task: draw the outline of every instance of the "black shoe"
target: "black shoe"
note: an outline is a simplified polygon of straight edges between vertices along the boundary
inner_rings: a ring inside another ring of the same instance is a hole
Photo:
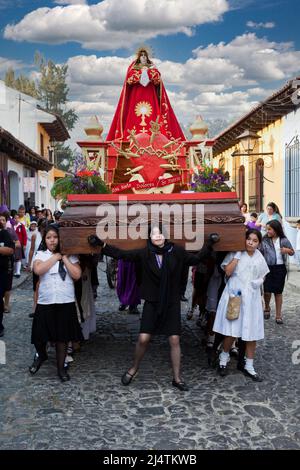
[[[173,378],[172,385],[173,386],[177,388],[181,391],[189,391],[189,387],[187,386],[185,382],[181,381],[182,382],[176,382]]]
[[[61,371],[58,371],[58,375],[59,379],[63,382],[66,382],[70,380],[70,378],[69,374],[68,374],[66,369],[65,369]]]
[[[249,373],[245,368],[243,371],[246,376],[251,378],[253,381],[258,382],[262,382],[263,380],[257,373],[253,374]]]
[[[16,278],[20,278],[20,274],[14,274],[15,279]]]
[[[42,363],[48,358],[42,359],[36,354],[35,353],[34,359],[32,364],[29,368],[29,372],[33,375],[37,373],[40,368],[42,364]]]
[[[225,377],[227,374],[228,373],[227,366],[221,365],[219,365],[218,368],[218,372],[221,377]]]
[[[119,309],[117,310],[121,311],[125,311],[127,307],[128,306],[124,304],[120,304]]]
[[[180,300],[184,302],[187,302],[189,300],[185,297],[184,293],[183,296],[182,294]]]
[[[34,318],[35,313],[33,313],[35,312],[31,313],[27,316],[30,318]]]
[[[238,362],[237,365],[237,370],[242,371],[240,372],[244,372],[245,364],[244,360],[243,362]]]
[[[140,313],[137,307],[135,306],[133,307],[129,307],[128,313],[131,314],[137,314],[139,315]]]
[[[213,368],[217,368],[216,367],[218,363],[219,356],[217,352],[213,349],[211,349],[207,351],[207,355],[208,365]]]
[[[122,376],[121,379],[121,381],[124,386],[128,386],[137,375],[138,371],[137,370],[134,374],[130,374],[127,370]]]

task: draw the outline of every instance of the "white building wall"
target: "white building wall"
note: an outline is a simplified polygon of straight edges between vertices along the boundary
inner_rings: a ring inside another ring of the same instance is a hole
[[[37,105],[40,104],[38,100],[5,86],[4,82],[0,80],[0,126],[6,130],[36,153],[40,154],[40,145],[38,131],[38,123],[52,123],[56,118],[52,115],[44,111],[37,109]],[[35,198],[36,205],[40,206],[43,202],[47,208],[55,207],[55,202],[50,194],[50,186],[53,186],[47,180],[47,172],[37,172]],[[24,204],[23,181],[23,166],[13,160],[9,160],[11,167],[15,166],[20,179],[19,190],[19,199],[20,203]]]
[[[37,131],[37,127],[38,123],[44,122],[52,123],[56,117],[44,111],[37,109],[37,106],[42,104],[36,99],[5,86],[4,82],[0,81],[1,94],[0,107],[0,125],[35,152],[39,154],[39,137]]]

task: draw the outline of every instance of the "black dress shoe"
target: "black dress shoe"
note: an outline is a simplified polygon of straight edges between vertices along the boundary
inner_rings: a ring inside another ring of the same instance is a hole
[[[133,307],[129,307],[128,313],[131,314],[140,314],[140,313],[137,307],[135,306]]]
[[[134,374],[130,374],[127,370],[122,376],[121,379],[121,381],[124,386],[128,386],[137,375],[138,371],[137,370]]]
[[[117,310],[121,311],[125,311],[127,307],[128,306],[124,304],[120,304],[119,309]]]
[[[47,358],[43,359],[42,359],[36,354],[35,353],[34,359],[32,364],[29,368],[29,372],[33,375],[38,372],[38,371],[42,364]]]
[[[251,378],[253,381],[258,382],[262,382],[263,380],[257,373],[253,374],[249,373],[245,368],[243,371],[246,376]]]
[[[59,378],[62,382],[66,382],[70,380],[70,378],[69,374],[68,374],[66,369],[63,370],[58,372],[58,376]]]
[[[189,391],[189,388],[185,382],[181,381],[182,382],[176,382],[173,378],[172,385],[173,386],[177,388],[181,391]]]
[[[228,371],[227,366],[221,365],[219,365],[218,368],[218,372],[221,377],[225,377],[227,375]]]
[[[180,300],[184,302],[187,302],[189,300],[185,297],[184,293],[183,296],[182,294]]]

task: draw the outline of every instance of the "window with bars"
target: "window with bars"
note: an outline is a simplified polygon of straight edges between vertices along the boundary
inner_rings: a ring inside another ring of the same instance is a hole
[[[285,213],[286,217],[300,217],[300,144],[299,137],[296,135],[290,143],[286,145],[285,154]]]
[[[264,207],[264,163],[263,159],[255,157],[249,157],[249,211],[262,212]]]

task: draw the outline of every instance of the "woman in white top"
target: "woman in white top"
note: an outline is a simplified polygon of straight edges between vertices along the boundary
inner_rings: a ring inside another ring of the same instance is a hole
[[[266,211],[259,216],[257,222],[256,220],[256,225],[261,228],[261,230],[262,236],[266,235],[267,231],[266,227],[268,222],[272,220],[278,220],[281,224],[282,222],[282,218],[278,207],[274,202],[270,202],[266,207]]]
[[[221,265],[226,274],[228,281],[221,297],[217,310],[213,330],[225,336],[223,347],[223,351],[220,356],[219,369],[220,376],[225,376],[227,373],[227,365],[229,361],[229,352],[235,338],[240,338],[246,342],[246,360],[243,372],[257,382],[262,380],[255,371],[253,364],[256,346],[256,341],[264,338],[264,325],[262,304],[261,297],[261,288],[264,278],[269,271],[268,267],[258,247],[262,239],[260,232],[254,229],[251,229],[246,232],[246,250],[242,252],[232,252],[227,255]],[[227,319],[227,309],[229,300],[232,295],[240,296],[241,302],[239,317],[233,320]]]
[[[64,368],[64,363],[68,341],[78,341],[82,339],[81,329],[78,322],[75,301],[74,280],[78,280],[81,276],[81,270],[77,256],[65,256],[60,253],[58,229],[51,224],[45,231],[43,238],[45,249],[38,251],[33,263],[33,269],[35,273],[40,279],[38,294],[38,301],[34,317],[32,328],[32,343],[35,345],[38,355],[35,356],[33,363],[29,370],[31,374],[35,374],[39,369],[41,365],[47,358],[46,345],[48,341],[56,343],[57,370],[59,378],[64,382],[71,379]]]

